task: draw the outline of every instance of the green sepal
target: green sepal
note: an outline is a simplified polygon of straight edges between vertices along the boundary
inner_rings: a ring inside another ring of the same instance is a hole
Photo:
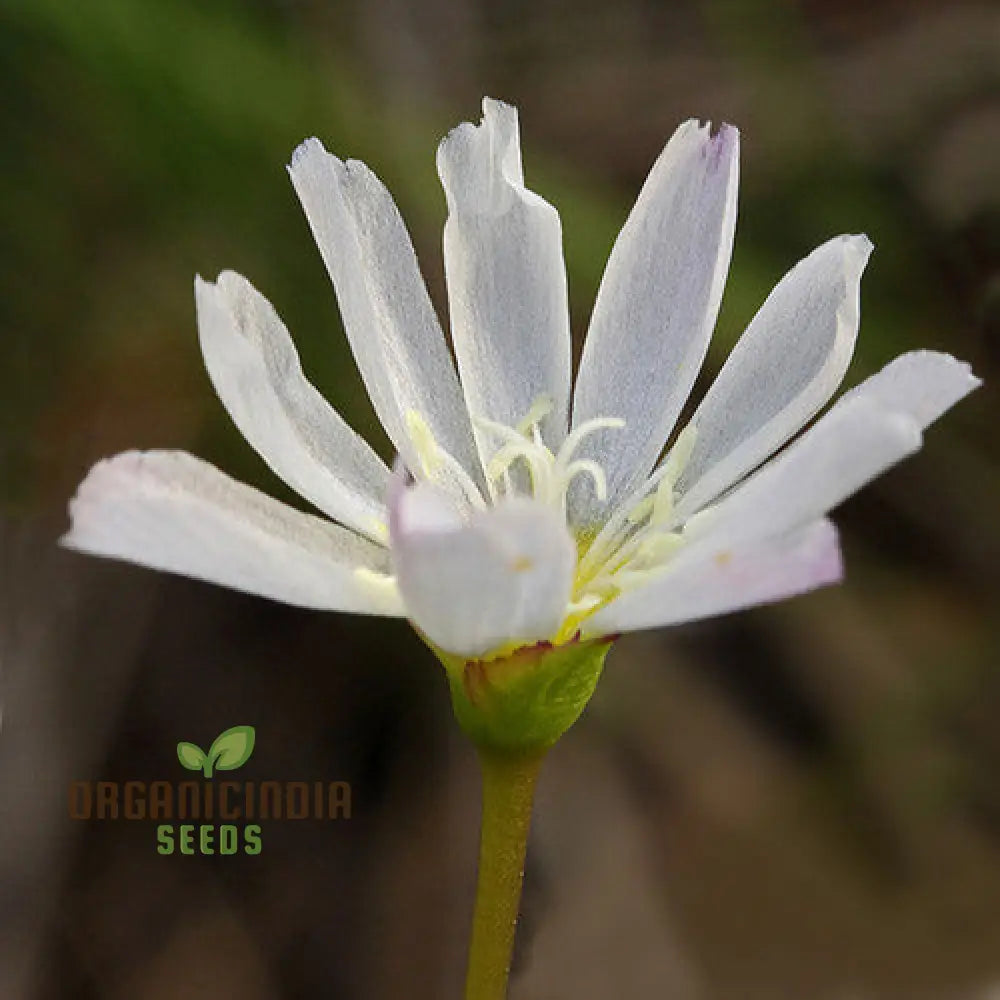
[[[462,728],[481,749],[505,751],[544,751],[554,744],[580,716],[594,692],[613,638],[603,638],[585,641],[575,640],[559,645],[544,642],[520,648],[507,655],[484,660],[466,660],[430,646],[446,668],[455,715]]]

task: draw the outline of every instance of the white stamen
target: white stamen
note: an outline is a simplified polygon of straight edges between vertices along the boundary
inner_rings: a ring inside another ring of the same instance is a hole
[[[588,474],[593,482],[595,495],[600,502],[607,499],[607,487],[606,476],[602,467],[596,461],[587,459],[579,459],[570,463],[564,470],[564,480],[562,488],[562,494],[563,500],[573,478],[580,474]]]
[[[673,490],[691,455],[697,435],[697,428],[690,423],[679,434],[666,460],[613,514],[594,539],[581,561],[578,572],[584,579],[595,578],[603,573],[609,560],[620,550],[632,529],[639,527],[640,534],[652,525],[659,528],[672,526],[674,496]],[[645,528],[640,527],[647,518],[651,519]],[[661,484],[667,484],[662,495],[660,491]]]
[[[473,418],[476,425],[495,434],[500,440],[507,442],[492,457],[486,468],[486,476],[491,483],[495,483],[505,476],[512,465],[519,459],[523,459],[530,470],[533,494],[547,501],[551,488],[551,475],[554,458],[551,453],[541,442],[528,439],[523,432],[491,420],[484,418]],[[510,483],[509,476],[505,481],[505,487]]]
[[[597,417],[585,421],[568,434],[560,449],[558,461],[566,464],[584,439],[591,434],[603,429],[621,429],[625,427],[626,423],[624,419],[611,417]]]
[[[534,401],[522,420],[518,423],[516,429],[526,436],[533,428],[537,429],[537,425],[554,410],[554,400],[550,395],[544,394]]]
[[[575,628],[577,623],[626,588],[636,585],[658,571],[684,542],[681,532],[673,529],[675,485],[690,456],[696,433],[691,425],[680,433],[664,464],[613,515],[577,565],[575,599],[568,603],[566,628]],[[496,447],[484,470],[491,503],[517,494],[527,481],[528,496],[541,503],[554,506],[565,516],[567,495],[573,480],[581,474],[590,478],[597,500],[606,501],[608,491],[606,473],[597,460],[572,457],[588,436],[599,431],[625,427],[624,419],[602,416],[585,421],[569,433],[555,454],[544,442],[539,424],[554,410],[552,397],[540,396],[514,428],[486,417],[472,417],[477,430],[492,437]],[[407,425],[425,478],[432,480],[452,478],[462,485],[476,506],[485,506],[481,495],[457,461],[437,444],[426,422],[417,412],[407,413]],[[358,570],[379,587],[395,586],[392,578]],[[516,477],[511,473],[517,462],[524,462],[529,477]]]
[[[425,479],[457,486],[471,506],[477,509],[484,509],[486,505],[479,489],[457,460],[437,443],[430,428],[420,413],[414,410],[408,410],[405,416],[406,425]]]

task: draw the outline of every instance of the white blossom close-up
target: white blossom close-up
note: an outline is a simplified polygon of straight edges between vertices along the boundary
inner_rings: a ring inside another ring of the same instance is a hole
[[[571,377],[571,337],[560,215],[524,184],[516,109],[486,99],[481,125],[461,124],[439,146],[437,164],[448,206],[443,245],[453,357],[421,276],[409,236],[389,192],[363,163],[340,160],[312,138],[296,149],[288,170],[335,288],[349,343],[372,404],[399,457],[391,470],[306,379],[289,334],[271,304],[240,275],[224,271],[215,282],[195,281],[198,327],[205,364],[219,397],[247,441],[279,477],[326,517],[294,510],[183,451],[128,452],[97,463],[77,490],[65,546],[170,571],[306,608],[406,617],[439,649],[460,657],[490,658],[539,641],[559,643],[699,619],[781,599],[839,581],[843,567],[830,509],[921,446],[923,429],[979,384],[965,363],[929,350],[905,354],[841,397],[813,423],[843,381],[858,335],[860,280],[873,246],[864,235],[836,236],[795,265],[769,294],[686,424],[678,425],[715,328],[733,244],[738,180],[739,132],[689,121],[680,126],[656,161],[612,250],[599,288],[575,381]]]

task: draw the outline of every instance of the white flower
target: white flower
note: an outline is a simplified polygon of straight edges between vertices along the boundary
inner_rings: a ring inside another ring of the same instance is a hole
[[[539,640],[564,641],[686,621],[784,598],[840,579],[837,533],[824,514],[881,472],[920,447],[922,429],[979,384],[966,364],[931,351],[906,354],[841,398],[816,424],[784,447],[833,396],[851,359],[858,327],[860,277],[872,247],[865,236],[842,236],[825,243],[792,269],[769,295],[692,417],[658,463],[706,354],[730,259],[736,215],[738,131],[686,122],[658,158],[613,249],[598,295],[575,384],[571,392],[569,320],[559,214],[523,184],[516,109],[487,99],[481,125],[462,124],[441,143],[437,161],[449,208],[443,246],[456,369],[419,272],[410,240],[389,193],[365,165],[337,159],[312,138],[295,151],[289,171],[333,282],[350,345],[372,402],[405,467],[393,474],[305,379],[288,333],[270,304],[242,277],[227,271],[214,284],[196,280],[198,323],[205,362],[219,396],[244,436],[282,479],[330,519],[292,510],[184,452],[129,452],[96,464],[71,504],[70,547],[191,576],[304,607],[407,617],[441,650],[463,657],[493,656]]]

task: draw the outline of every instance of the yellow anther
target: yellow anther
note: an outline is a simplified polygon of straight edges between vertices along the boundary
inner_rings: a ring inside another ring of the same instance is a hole
[[[625,523],[631,525],[640,524],[652,515],[654,507],[654,495],[647,495],[632,507],[625,518]]]
[[[376,540],[384,545],[389,545],[389,532],[387,524],[383,521],[375,517],[371,517],[365,520],[365,525],[368,534]]]
[[[366,567],[358,567],[353,570],[355,578],[371,591],[383,596],[390,596],[398,593],[396,579],[394,575],[377,572]]]
[[[577,599],[567,603],[567,614],[554,640],[557,643],[566,642],[572,638],[586,619],[611,602],[619,593],[618,587],[609,586],[596,591],[589,590]]]
[[[657,533],[644,540],[635,557],[635,561],[647,563],[661,562],[673,554],[684,545],[684,540],[681,535],[675,532]]]
[[[697,437],[697,428],[692,424],[688,424],[679,434],[661,469],[662,481],[667,481],[673,486],[678,480],[686,467],[692,453]]]
[[[673,513],[674,505],[674,483],[665,476],[659,485],[652,499],[652,507],[650,519],[650,523],[654,525],[660,525],[669,520]]]
[[[595,579],[621,568],[638,550],[645,532],[669,525],[674,513],[675,487],[691,456],[697,436],[697,428],[690,423],[678,436],[666,460],[632,496],[635,500],[630,506],[626,503],[614,513],[601,529],[581,560],[580,572],[589,579]]]
[[[443,463],[437,443],[430,428],[420,413],[414,410],[408,410],[405,416],[406,426],[424,474],[427,478],[433,478],[441,468]]]
[[[568,613],[575,615],[583,615],[591,612],[600,605],[604,603],[605,598],[597,594],[588,592],[579,599],[571,601],[567,604]]]

